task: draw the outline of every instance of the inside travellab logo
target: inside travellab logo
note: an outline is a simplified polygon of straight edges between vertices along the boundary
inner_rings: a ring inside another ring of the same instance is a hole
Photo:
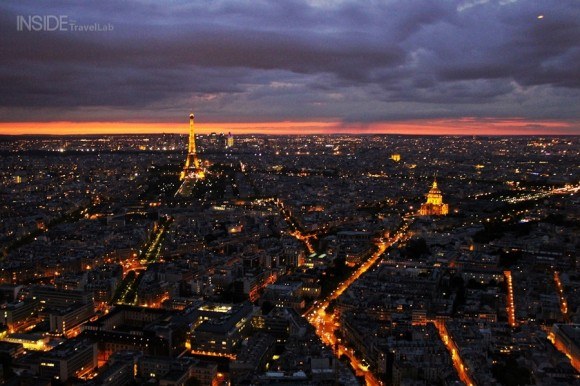
[[[30,15],[26,16],[22,15],[17,15],[17,31],[42,31],[46,32],[61,31],[86,32],[105,32],[114,30],[114,26],[110,23],[104,24],[97,23],[83,24],[79,24],[65,15]]]

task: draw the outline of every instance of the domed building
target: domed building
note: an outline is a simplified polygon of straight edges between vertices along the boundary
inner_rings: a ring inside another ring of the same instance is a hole
[[[432,216],[447,215],[449,211],[448,204],[443,204],[443,198],[442,193],[438,187],[436,179],[433,184],[430,190],[426,195],[427,199],[426,203],[422,204],[418,213],[422,216]]]

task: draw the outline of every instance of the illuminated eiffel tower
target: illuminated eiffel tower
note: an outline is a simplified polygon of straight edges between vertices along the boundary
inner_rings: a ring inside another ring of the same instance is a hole
[[[188,147],[188,152],[185,164],[180,176],[180,180],[183,181],[182,184],[176,193],[176,195],[186,196],[190,194],[193,186],[196,182],[205,178],[205,172],[201,165],[200,161],[197,155],[195,140],[194,123],[194,115],[192,112],[189,117],[190,119],[190,125]]]

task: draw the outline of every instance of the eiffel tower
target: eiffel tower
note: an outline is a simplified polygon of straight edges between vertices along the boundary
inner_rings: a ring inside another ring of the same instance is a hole
[[[197,155],[195,140],[194,123],[194,115],[192,112],[189,117],[190,119],[190,125],[188,147],[188,152],[185,164],[180,176],[180,180],[183,181],[182,184],[176,193],[176,196],[188,196],[191,192],[192,187],[194,186],[196,182],[205,178],[205,172],[201,165],[200,161]]]

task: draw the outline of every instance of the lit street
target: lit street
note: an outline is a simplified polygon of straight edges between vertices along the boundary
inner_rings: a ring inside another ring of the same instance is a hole
[[[344,342],[339,342],[336,336],[336,332],[339,326],[338,322],[333,314],[325,313],[331,301],[335,300],[345,291],[362,275],[372,267],[389,247],[403,238],[410,223],[405,222],[399,231],[390,239],[376,244],[377,250],[349,277],[344,281],[326,298],[317,302],[314,307],[304,315],[315,328],[317,335],[326,344],[333,348],[335,354],[339,357],[344,354],[348,357],[351,365],[356,374],[364,376],[367,385],[380,385],[384,384],[368,369],[368,366],[362,363],[362,358],[357,358],[351,348]]]

